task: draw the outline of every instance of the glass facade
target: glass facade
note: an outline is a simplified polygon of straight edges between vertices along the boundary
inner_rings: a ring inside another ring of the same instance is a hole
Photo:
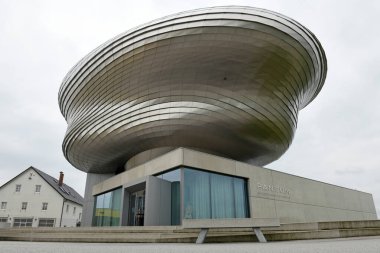
[[[156,186],[148,189],[160,192],[149,192],[150,199],[154,198],[165,202],[164,211],[160,214],[163,218],[161,224],[154,225],[180,225],[182,219],[215,219],[238,218],[250,218],[247,186],[248,182],[247,179],[196,169],[184,167],[179,168],[156,175],[159,180],[152,181]],[[128,198],[128,208],[121,213],[122,199],[121,201],[122,187],[96,196],[93,219],[93,226],[118,226],[122,223],[129,226],[140,226],[144,225],[145,205],[145,195],[146,187],[144,182],[144,187],[137,188],[133,188],[134,192],[129,192]],[[157,215],[157,209],[153,212],[149,212],[149,215]],[[126,220],[120,221],[122,216]],[[161,192],[165,192],[165,195],[161,195]],[[161,185],[158,189],[156,185]]]
[[[118,189],[96,196],[95,202],[95,206],[93,220],[93,226],[120,226],[121,210],[121,198],[122,188],[118,188]]]
[[[249,217],[249,213],[247,193],[247,182],[245,179],[213,173],[186,168],[184,170],[184,219],[203,219],[232,218],[245,218]]]
[[[249,217],[249,209],[247,189],[247,180],[242,178],[213,173],[195,169],[187,168],[180,168],[157,176],[157,177],[171,182],[171,225],[177,225],[181,223],[181,191],[183,191],[183,219],[203,219],[232,218],[245,218]]]

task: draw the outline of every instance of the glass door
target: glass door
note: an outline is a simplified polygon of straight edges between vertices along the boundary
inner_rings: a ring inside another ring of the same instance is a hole
[[[144,218],[145,198],[145,190],[141,190],[141,191],[134,192],[130,194],[129,213],[128,225],[131,226],[143,226],[144,224]]]

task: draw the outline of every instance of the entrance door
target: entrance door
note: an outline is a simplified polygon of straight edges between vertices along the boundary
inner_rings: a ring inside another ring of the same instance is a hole
[[[141,190],[141,191],[134,192],[130,194],[129,212],[128,225],[131,226],[143,226],[144,224],[144,218],[145,198],[145,190]]]

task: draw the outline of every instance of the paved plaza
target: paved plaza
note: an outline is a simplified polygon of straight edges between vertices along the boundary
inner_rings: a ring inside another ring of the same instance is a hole
[[[380,253],[380,236],[374,237],[362,237],[339,239],[312,240],[276,242],[271,242],[266,244],[254,243],[203,244],[202,245],[190,244],[153,244],[121,243],[72,243],[42,242],[22,242],[0,241],[0,253],[48,253],[52,252],[57,253],[107,253],[136,252],[143,253],[147,252],[152,253],[172,253],[182,252],[187,253],[194,252],[203,253],[219,252],[217,253],[229,252],[237,253],[240,252],[254,253],[258,252],[263,253],[274,253],[278,252],[285,253],[296,253],[300,252],[305,253],[311,252],[324,253],[332,252],[351,253],[356,253],[360,252],[367,253]]]

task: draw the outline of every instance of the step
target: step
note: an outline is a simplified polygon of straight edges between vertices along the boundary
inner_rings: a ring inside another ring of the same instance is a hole
[[[339,221],[321,222],[303,223],[299,223],[281,224],[281,226],[276,228],[263,228],[263,230],[268,230],[272,231],[276,230],[293,231],[316,230],[337,229],[341,229],[345,228],[347,229],[352,228],[350,229],[361,228],[376,228],[376,227],[380,228],[380,220],[363,220],[358,221]]]
[[[198,229],[184,229],[179,226],[159,226],[155,227],[98,227],[76,228],[0,228],[0,240],[29,241],[84,242],[144,242],[148,243],[157,242],[195,242],[200,230]],[[380,220],[373,221],[355,221],[333,222],[303,223],[287,224],[281,225],[280,229],[262,229],[268,241],[301,240],[310,239],[318,239],[337,238],[367,236],[373,236],[380,235]],[[247,242],[258,241],[251,228],[214,228],[209,230],[206,242]]]

